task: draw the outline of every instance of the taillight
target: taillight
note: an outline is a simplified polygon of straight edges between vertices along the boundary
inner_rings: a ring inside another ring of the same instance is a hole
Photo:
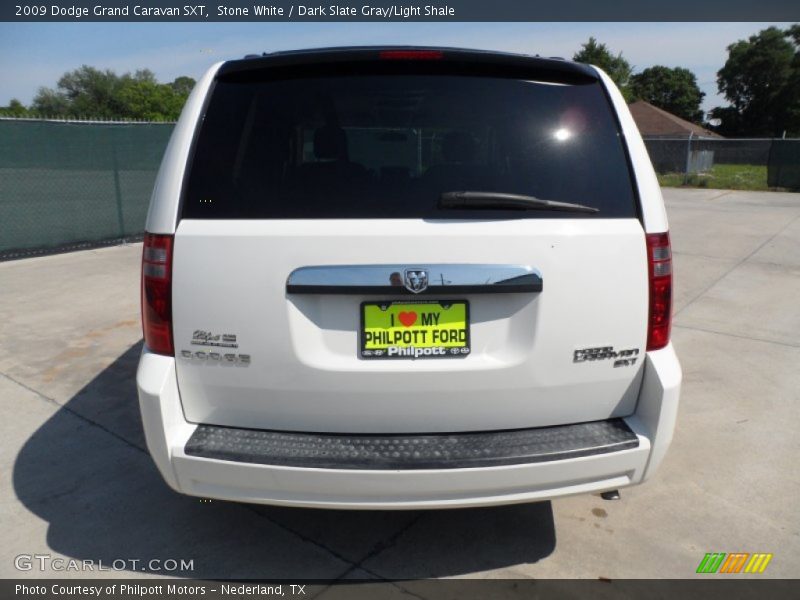
[[[436,50],[386,50],[380,52],[379,57],[383,60],[439,60],[443,59],[443,52]]]
[[[649,291],[649,311],[647,351],[657,350],[666,346],[670,340],[672,313],[672,260],[669,233],[646,234],[648,265]]]
[[[174,356],[171,316],[171,280],[173,236],[146,233],[144,239],[142,266],[142,319],[145,344],[151,352]]]

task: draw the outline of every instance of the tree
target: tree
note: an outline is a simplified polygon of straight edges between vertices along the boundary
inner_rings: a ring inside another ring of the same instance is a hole
[[[717,75],[718,89],[730,103],[729,107],[715,108],[710,115],[723,121],[717,130],[726,135],[755,136],[780,136],[785,131],[790,135],[800,135],[800,26],[795,25],[784,31],[776,27],[770,27],[744,40],[740,40],[728,47],[728,59]]]
[[[795,53],[792,65],[792,73],[783,94],[786,105],[786,127],[787,135],[800,136],[800,24],[796,24],[787,29],[787,34],[791,39],[795,49]]]
[[[56,89],[41,88],[34,99],[32,107],[35,112],[45,116],[101,118],[112,119],[176,120],[195,81],[188,77],[179,77],[170,84],[159,84],[152,70],[144,69],[119,75],[110,70],[101,70],[84,65],[78,69],[65,73],[58,81]]]
[[[18,99],[14,98],[9,103],[9,105],[4,107],[0,107],[0,116],[18,118],[28,116],[28,110]]]
[[[164,85],[145,80],[131,80],[125,82],[119,91],[118,99],[123,109],[122,113],[132,118],[154,121],[176,119],[180,112],[186,97],[179,95],[168,85]]]
[[[644,100],[656,106],[691,122],[700,123],[704,113],[700,108],[702,100],[705,95],[698,87],[695,75],[687,69],[678,67],[672,68],[658,65],[646,69],[630,78],[630,94],[632,98]]]
[[[63,96],[67,102],[69,116],[82,116],[98,118],[113,118],[121,114],[122,110],[118,98],[121,85],[121,80],[112,70],[103,71],[84,65],[78,69],[64,74],[57,83],[57,94]],[[34,99],[34,106],[39,107],[39,94]]]
[[[194,87],[196,82],[193,78],[185,76],[177,77],[173,82],[169,84],[172,89],[178,94],[184,96],[188,96]]]
[[[31,106],[31,111],[35,114],[42,117],[60,117],[67,116],[69,108],[69,102],[65,96],[51,89],[47,88],[41,87],[35,97]]]
[[[575,61],[594,65],[599,67],[608,74],[610,78],[614,81],[628,100],[628,92],[627,88],[633,69],[629,62],[623,57],[621,52],[616,56],[609,50],[605,44],[599,43],[594,37],[590,37],[587,43],[583,44],[581,50],[574,54],[573,59]]]

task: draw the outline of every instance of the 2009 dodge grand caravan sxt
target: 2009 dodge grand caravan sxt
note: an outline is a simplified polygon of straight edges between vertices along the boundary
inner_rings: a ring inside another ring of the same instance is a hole
[[[682,372],[670,341],[672,267],[667,221],[659,187],[640,135],[617,88],[600,69],[561,60],[454,49],[391,47],[331,49],[277,53],[217,64],[196,84],[164,155],[147,220],[142,269],[142,304],[145,345],[136,379],[148,448],[166,482],[179,492],[220,499],[311,507],[404,509],[473,506],[532,501],[570,494],[609,490],[642,482],[658,468],[672,440]]]

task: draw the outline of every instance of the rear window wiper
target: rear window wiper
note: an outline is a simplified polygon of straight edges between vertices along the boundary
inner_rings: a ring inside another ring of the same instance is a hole
[[[455,209],[507,209],[530,210],[546,210],[587,213],[597,213],[600,209],[579,204],[540,199],[533,196],[489,191],[451,191],[441,193],[438,204],[438,208]]]

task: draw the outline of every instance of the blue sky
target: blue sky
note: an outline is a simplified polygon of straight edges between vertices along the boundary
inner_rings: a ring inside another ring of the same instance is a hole
[[[707,95],[702,108],[706,110],[726,102],[716,94],[716,72],[725,62],[727,45],[767,27],[772,23],[10,23],[0,23],[0,105],[6,105],[13,97],[29,103],[40,86],[54,87],[60,75],[83,64],[122,72],[150,68],[161,81],[169,81],[182,74],[197,78],[214,62],[256,52],[305,47],[372,44],[421,44],[495,49],[569,58],[592,35],[616,52],[621,51],[638,71],[656,64],[687,67],[695,73],[701,88]]]

